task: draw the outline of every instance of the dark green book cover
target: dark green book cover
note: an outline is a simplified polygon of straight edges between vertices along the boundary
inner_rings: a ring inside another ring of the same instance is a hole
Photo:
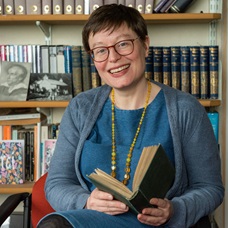
[[[89,175],[88,176],[92,183],[99,189],[103,191],[111,193],[114,197],[129,206],[131,210],[137,214],[141,212],[144,208],[149,207],[154,207],[149,202],[151,198],[155,197],[158,198],[164,198],[166,194],[172,185],[175,177],[175,170],[161,145],[156,145],[158,146],[153,146],[144,148],[135,172],[133,183],[133,192],[129,189],[122,183],[101,170],[97,169],[94,171],[96,172]]]

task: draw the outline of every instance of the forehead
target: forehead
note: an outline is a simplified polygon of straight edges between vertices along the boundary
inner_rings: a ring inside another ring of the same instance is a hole
[[[90,49],[98,44],[106,44],[110,42],[116,42],[122,39],[125,39],[134,38],[135,32],[131,29],[125,24],[124,24],[119,27],[113,30],[113,28],[105,29],[98,32],[94,34],[92,33],[90,34],[89,39]]]

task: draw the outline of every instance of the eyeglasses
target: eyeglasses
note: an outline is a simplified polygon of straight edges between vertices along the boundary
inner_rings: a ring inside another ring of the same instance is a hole
[[[119,55],[124,56],[131,54],[134,50],[134,41],[139,38],[138,37],[134,39],[129,39],[120,41],[113,45],[105,47],[106,46],[97,47],[89,51],[89,53],[92,59],[96,62],[102,62],[108,59],[110,51],[108,50],[113,47],[114,49]]]

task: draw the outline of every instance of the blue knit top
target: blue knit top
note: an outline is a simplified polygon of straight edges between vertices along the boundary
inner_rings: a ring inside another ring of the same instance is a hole
[[[147,146],[156,145],[160,143],[164,148],[169,158],[174,166],[174,160],[173,143],[169,124],[163,91],[161,90],[153,101],[148,105],[144,119],[133,152],[131,163],[131,170],[129,182],[127,186],[132,190],[132,183],[135,170],[143,147]],[[95,170],[96,167],[110,174],[111,172],[112,131],[111,114],[111,102],[108,98],[94,126],[92,131],[84,145],[80,162],[80,169],[88,187],[91,191],[94,189],[94,185],[90,182],[86,176]],[[116,178],[121,181],[123,180],[127,155],[131,144],[136,132],[143,110],[143,108],[135,110],[126,110],[115,108],[115,129],[116,151],[117,154],[116,158],[117,168],[116,172],[117,174]]]

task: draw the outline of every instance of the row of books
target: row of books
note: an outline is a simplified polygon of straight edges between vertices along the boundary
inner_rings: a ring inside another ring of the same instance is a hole
[[[204,99],[218,99],[219,69],[219,46],[150,46],[149,54],[146,60],[146,77],[173,87],[182,91],[190,93],[197,98]],[[1,57],[2,61],[27,61],[32,63],[32,72],[35,74],[49,73],[50,74],[61,73],[72,74],[72,82],[73,96],[74,96],[83,91],[100,86],[102,83],[93,62],[88,54],[81,45],[76,45],[1,45]]]
[[[219,69],[219,46],[172,46],[166,47],[158,46],[150,47],[149,55],[146,60],[146,77],[173,87],[174,88],[190,93],[194,96],[199,99],[218,99]]]
[[[4,125],[0,126],[0,129],[2,133],[2,137],[0,140],[0,161],[1,159],[0,168],[1,171],[0,176],[0,184],[20,184],[25,182],[23,181],[35,181],[42,175],[48,171],[49,166],[52,155],[53,155],[55,146],[57,133],[55,132],[55,137],[50,135],[50,131],[58,126],[55,124],[50,124],[48,125],[39,126],[37,125],[26,125],[22,126],[14,125]]]
[[[34,1],[28,0],[0,0],[0,10],[1,8],[0,14],[9,15],[39,15],[44,14],[42,15],[47,15],[54,14],[52,15],[71,14],[90,14],[96,9],[102,5],[107,4],[115,3],[117,4],[121,4],[136,8],[140,13],[147,14],[153,13],[154,3],[155,0],[32,0]],[[170,3],[163,7],[165,13],[170,7],[171,1]],[[161,0],[162,3],[165,0]],[[172,3],[176,1],[172,0]],[[159,12],[161,11],[156,11]]]

